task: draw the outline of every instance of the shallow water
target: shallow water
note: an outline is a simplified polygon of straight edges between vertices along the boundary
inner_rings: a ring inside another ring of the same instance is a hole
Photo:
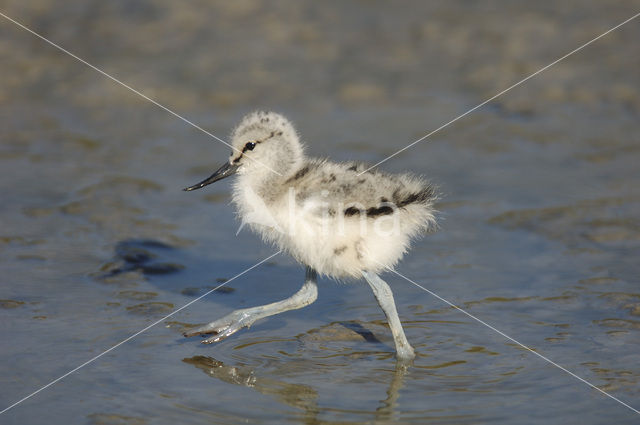
[[[0,402],[3,409],[156,321],[161,322],[0,416],[1,423],[137,424],[430,423],[637,423],[637,414],[401,278],[388,274],[407,335],[419,354],[412,367],[396,366],[390,332],[368,286],[321,280],[319,300],[307,308],[273,317],[216,345],[201,346],[196,338],[183,339],[180,332],[237,308],[270,302],[293,294],[302,283],[303,269],[281,254],[164,321],[165,316],[275,252],[245,230],[235,236],[238,224],[230,207],[228,182],[189,195],[179,190],[208,175],[228,155],[228,148],[0,17],[0,112],[0,276]],[[491,2],[476,5],[460,1],[408,4],[401,8],[378,2],[276,3],[268,6],[252,1],[189,4],[168,2],[7,1],[0,10],[224,139],[242,114],[259,107],[279,110],[293,118],[312,155],[376,162],[637,12],[634,2]],[[429,176],[441,189],[441,231],[418,242],[397,271],[635,408],[640,408],[638,345],[640,341],[640,190],[638,22],[632,22],[381,166],[388,171],[411,170]]]

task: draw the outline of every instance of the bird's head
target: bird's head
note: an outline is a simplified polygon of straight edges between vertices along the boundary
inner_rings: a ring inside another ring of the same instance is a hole
[[[303,160],[303,149],[293,125],[282,115],[272,112],[264,112],[258,111],[245,116],[237,127],[232,131],[231,138],[232,152],[227,162],[208,178],[197,184],[184,189],[188,191],[195,190],[234,174],[239,174],[247,176],[254,180],[263,182],[276,177],[286,177],[298,169]]]

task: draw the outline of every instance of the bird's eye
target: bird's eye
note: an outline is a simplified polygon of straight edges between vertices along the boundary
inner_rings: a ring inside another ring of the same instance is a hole
[[[256,145],[256,143],[254,142],[249,142],[245,145],[244,150],[247,151],[245,150],[250,150],[250,151],[254,149]]]

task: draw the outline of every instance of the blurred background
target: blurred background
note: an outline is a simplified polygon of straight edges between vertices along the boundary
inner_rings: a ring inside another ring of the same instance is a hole
[[[0,16],[0,363],[1,410],[275,252],[246,230],[235,236],[238,224],[230,204],[228,182],[189,194],[180,190],[209,175],[230,154],[227,147]],[[375,163],[637,13],[637,1],[460,1],[408,2],[154,1],[2,0],[0,11],[223,139],[244,114],[256,109],[276,110],[293,119],[310,155]],[[640,119],[640,20],[633,21],[380,166],[389,171],[410,170],[428,177],[441,188],[441,231],[417,242],[397,270],[624,401],[639,409],[640,276]],[[387,274],[409,339],[420,354],[411,368],[396,367],[391,334],[368,286],[321,280],[318,301],[305,309],[278,315],[211,347],[181,336],[182,330],[214,319],[234,309],[279,300],[295,292],[302,283],[303,269],[281,254],[0,416],[1,423],[129,424],[442,423],[636,423],[638,415],[398,277]]]

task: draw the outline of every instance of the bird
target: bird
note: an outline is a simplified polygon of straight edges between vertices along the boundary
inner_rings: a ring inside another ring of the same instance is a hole
[[[232,200],[243,226],[247,225],[265,241],[288,253],[305,267],[305,280],[301,289],[289,298],[266,305],[236,310],[217,320],[184,333],[184,337],[213,335],[204,339],[203,343],[218,342],[263,318],[309,305],[317,299],[317,275],[343,280],[364,279],[370,286],[387,319],[394,340],[397,360],[410,361],[415,358],[415,351],[408,341],[399,318],[390,286],[378,275],[394,267],[407,251],[414,239],[437,229],[435,204],[438,197],[437,188],[423,177],[407,173],[390,174],[356,161],[339,163],[307,157],[297,132],[292,123],[278,112],[258,111],[246,115],[231,133],[230,142],[232,150],[228,160],[208,178],[183,190],[192,191],[233,175]]]

